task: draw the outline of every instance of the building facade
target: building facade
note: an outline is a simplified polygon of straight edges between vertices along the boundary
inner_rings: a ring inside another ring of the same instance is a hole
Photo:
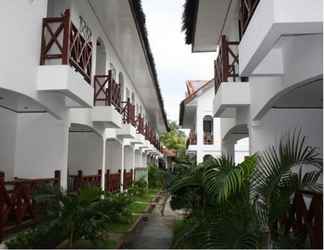
[[[235,142],[243,138],[249,138],[250,143],[249,148],[250,154],[266,150],[272,145],[277,145],[280,138],[288,133],[298,130],[307,137],[307,144],[318,148],[321,153],[323,149],[322,115],[323,87],[323,70],[322,57],[323,51],[322,8],[323,1],[319,0],[261,0],[247,1],[235,0],[231,1],[195,0],[188,0],[185,5],[184,26],[186,33],[186,44],[192,44],[192,52],[207,52],[218,51],[218,55],[215,59],[214,94],[209,100],[213,107],[212,116],[220,118],[221,136],[221,152],[233,155]]]
[[[186,129],[190,129],[189,137],[187,143],[187,154],[193,158],[199,163],[203,162],[206,158],[211,157],[215,158],[221,156],[220,125],[220,121],[218,118],[214,118],[212,113],[213,109],[212,104],[209,100],[213,97],[213,81],[186,81],[186,96],[180,106],[180,112],[179,123],[182,128]]]
[[[16,179],[52,178],[55,172],[65,190],[76,181],[76,177],[82,177],[84,181],[94,182],[104,189],[108,189],[107,182],[117,174],[117,188],[122,190],[127,178],[133,179],[137,169],[146,168],[148,162],[153,162],[162,155],[160,151],[159,134],[167,130],[167,122],[154,64],[147,37],[143,12],[139,1],[125,0],[90,1],[84,0],[44,0],[40,1],[20,0],[5,0],[0,3],[0,28],[3,38],[0,42],[0,119],[0,166],[1,178],[6,181]]]

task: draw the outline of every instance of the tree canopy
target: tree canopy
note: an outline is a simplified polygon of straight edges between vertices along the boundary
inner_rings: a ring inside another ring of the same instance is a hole
[[[175,121],[168,121],[169,125],[170,131],[162,134],[160,137],[160,141],[162,142],[163,146],[167,147],[169,149],[174,149],[178,151],[185,150],[186,146],[186,136],[184,132],[179,130],[179,127]]]

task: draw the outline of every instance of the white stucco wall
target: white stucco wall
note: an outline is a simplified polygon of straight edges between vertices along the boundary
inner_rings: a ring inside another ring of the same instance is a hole
[[[125,146],[124,149],[124,169],[128,172],[132,169],[134,169],[134,158],[135,156],[134,151],[132,146]]]
[[[122,170],[124,165],[124,152],[123,147],[121,143],[115,140],[107,140],[106,145],[106,169],[110,169],[110,173],[116,173],[119,171],[117,170]]]
[[[315,110],[307,109],[303,110],[281,109],[271,109],[260,122],[251,125],[249,130],[250,138],[250,147],[251,153],[253,153],[267,149],[271,145],[278,145],[279,139],[288,132],[291,132],[295,129],[302,129],[302,134],[306,136],[306,143],[311,146],[318,147],[322,154],[323,148],[323,115],[321,109],[313,109]]]
[[[102,139],[97,134],[89,132],[69,132],[69,145],[68,164],[69,174],[75,175],[81,169],[84,175],[95,175],[99,172],[97,171],[102,168]]]
[[[68,126],[65,122],[57,120],[46,113],[44,114],[19,114],[17,121],[15,165],[15,176],[23,178],[45,178],[54,177],[54,170],[60,170],[61,172],[63,186],[67,185],[66,184],[68,149]]]
[[[6,176],[6,179],[10,179],[14,176],[15,156],[16,140],[17,118],[17,114],[13,112],[0,108],[0,171],[4,172]]]

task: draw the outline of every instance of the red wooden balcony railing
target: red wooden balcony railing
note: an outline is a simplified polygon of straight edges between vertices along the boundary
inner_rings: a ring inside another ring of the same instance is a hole
[[[112,72],[110,69],[108,75],[96,75],[94,78],[94,106],[98,105],[103,104],[101,105],[109,106],[113,105],[118,112],[121,112],[121,90],[120,86],[112,77]]]
[[[254,13],[260,1],[261,0],[240,0],[239,22],[239,26],[240,36],[241,38],[243,36]]]
[[[196,145],[197,143],[197,135],[195,131],[193,130],[191,130],[189,134],[188,143],[188,145]]]
[[[5,181],[5,174],[0,171],[0,243],[4,236],[11,232],[16,231],[21,228],[27,226],[34,224],[37,220],[37,207],[35,203],[32,198],[32,193],[40,187],[45,184],[50,185],[54,185],[60,188],[60,171],[55,171],[54,178],[34,179],[24,179],[16,178],[12,181]]]
[[[238,49],[237,47],[239,43],[240,42],[232,41],[227,41],[226,37],[227,36],[223,35],[220,42],[219,47],[219,53],[217,58],[215,61],[215,67],[214,71],[215,75],[215,93],[216,93],[222,82],[226,82],[230,81],[230,80],[234,82],[239,79],[238,67],[239,63]]]
[[[120,191],[121,181],[121,170],[118,171],[118,173],[112,174],[111,175],[109,170],[107,170],[105,181],[105,187],[106,191],[111,192],[118,192]]]
[[[137,125],[137,133],[140,134],[145,135],[145,124],[144,117],[140,116],[142,115],[140,113],[137,117],[136,121]]]
[[[135,108],[135,105],[131,104],[131,103],[128,97],[128,100],[126,102],[122,102],[122,104],[124,104],[123,108],[121,109],[121,113],[123,116],[123,121],[124,123],[134,125],[132,126],[136,127]]]
[[[56,60],[65,65],[69,64],[82,74],[86,81],[90,84],[91,80],[92,60],[92,54],[93,48],[92,42],[85,39],[76,27],[71,21],[70,11],[67,9],[62,17],[51,17],[43,18],[41,47],[40,64],[43,65],[50,61]]]
[[[130,170],[128,173],[125,169],[124,172],[124,178],[123,183],[124,181],[123,186],[124,190],[126,190],[132,185],[133,181],[133,170]]]
[[[68,180],[68,192],[79,192],[80,188],[83,187],[101,187],[101,170],[98,170],[98,174],[96,175],[91,175],[85,176],[81,170],[79,170],[77,175],[69,175]]]
[[[203,141],[205,145],[210,145],[214,144],[213,133],[211,132],[204,132],[204,136]]]
[[[280,221],[279,225],[283,226],[286,233],[290,232],[294,232],[299,233],[308,232],[308,236],[310,240],[311,248],[316,249],[323,249],[323,194],[306,191],[302,192],[299,192],[295,194],[293,202],[290,210],[288,214]],[[308,210],[307,208],[304,198],[308,198],[310,205]]]

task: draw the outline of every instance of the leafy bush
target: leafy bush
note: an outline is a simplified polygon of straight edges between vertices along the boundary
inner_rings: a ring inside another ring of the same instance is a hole
[[[132,198],[126,193],[105,193],[105,198],[101,203],[98,209],[109,216],[112,223],[126,223],[130,221],[132,217],[132,214],[129,208],[130,205],[132,201]]]
[[[111,194],[111,193],[104,194],[100,188],[86,187],[80,190],[79,194],[63,194],[56,191],[52,192],[48,189],[44,189],[44,193],[38,193],[34,199],[41,203],[47,201],[46,212],[43,213],[44,223],[30,230],[17,234],[16,237],[5,243],[10,248],[55,248],[61,242],[65,240],[59,247],[69,248],[81,240],[90,241],[96,244],[101,233],[109,230],[109,226],[115,222],[128,222],[131,218],[131,213],[129,207],[132,200],[130,196],[124,193]]]
[[[189,213],[189,217],[176,228],[173,248],[262,248],[266,247],[285,248],[299,248],[308,247],[307,236],[309,228],[305,227],[306,231],[296,232],[287,232],[286,228],[278,222],[282,220],[282,216],[290,213],[292,206],[290,199],[297,193],[304,190],[322,193],[322,185],[318,183],[322,170],[322,160],[319,153],[316,149],[305,144],[305,138],[299,133],[293,133],[282,139],[277,147],[273,147],[261,154],[249,157],[242,163],[236,166],[232,159],[224,157],[209,160],[197,166],[184,159],[177,163],[175,172],[169,189],[171,193],[171,208],[176,209],[184,209]],[[302,175],[302,169],[304,165],[311,165],[317,169]],[[300,169],[296,173],[295,168]]]
[[[153,188],[153,189],[157,188],[161,188],[164,187],[165,183],[165,176],[164,174],[165,172],[154,165],[150,165],[149,167],[148,165],[148,184],[149,188]]]
[[[128,190],[128,194],[132,197],[138,197],[142,196],[148,191],[148,187],[147,183],[144,178],[141,178],[141,179],[135,182]]]
[[[6,246],[10,249],[45,249],[52,248],[56,246],[65,239],[66,236],[64,234],[57,225],[52,225],[42,224],[23,232],[19,233],[13,238],[5,242]]]

